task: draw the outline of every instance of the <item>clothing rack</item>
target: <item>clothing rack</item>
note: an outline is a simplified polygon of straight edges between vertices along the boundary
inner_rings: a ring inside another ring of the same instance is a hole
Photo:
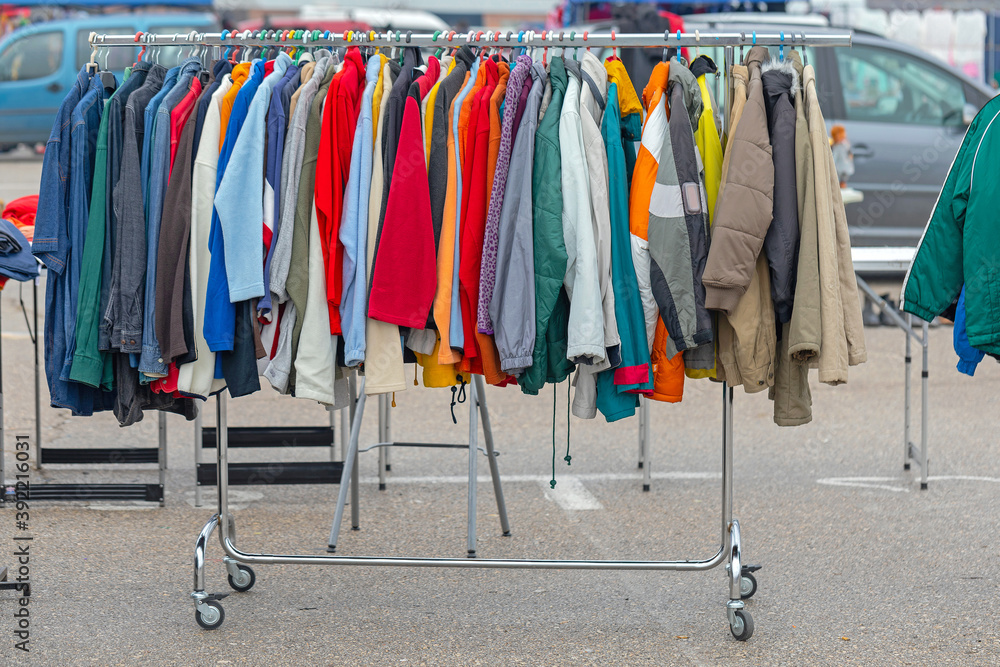
[[[33,314],[30,323],[23,298],[19,298],[34,350],[35,467],[40,471],[45,464],[158,464],[159,472],[157,483],[31,483],[31,496],[32,500],[57,501],[129,501],[158,502],[161,507],[165,505],[166,439],[166,417],[162,412],[158,414],[158,447],[137,448],[133,447],[109,448],[47,448],[42,446],[41,419],[40,359],[38,285],[40,277],[32,281],[33,301]],[[0,374],[0,505],[12,499],[14,486],[7,487],[3,456],[4,444],[4,433],[2,405],[2,374]]]
[[[242,552],[236,545],[235,520],[228,506],[228,439],[225,396],[217,396],[218,448],[218,511],[202,529],[195,548],[194,598],[196,621],[207,630],[219,627],[225,619],[219,600],[227,594],[207,594],[203,583],[207,542],[217,527],[233,589],[247,591],[256,580],[249,564],[284,564],[524,569],[638,570],[649,571],[705,571],[726,563],[729,591],[727,614],[733,636],[746,641],[753,633],[753,621],[743,601],[757,591],[753,576],[743,568],[740,524],[733,516],[733,389],[723,382],[723,403],[721,544],[717,552],[707,559],[662,561],[509,559],[278,555]],[[399,31],[328,33],[295,31],[289,41],[287,32],[239,33],[172,35],[90,35],[92,47],[154,45],[228,46],[383,47],[457,47],[463,44],[497,48],[647,47],[651,48],[724,46],[724,72],[729,73],[734,61],[734,46],[851,46],[852,33],[736,32],[595,33],[571,31],[513,32],[471,31],[463,35],[453,31],[428,34],[403,33]],[[361,419],[352,419],[350,450],[356,451]],[[724,119],[727,125],[731,102],[726,95]],[[363,407],[363,393],[352,410]],[[642,424],[648,425],[648,414]]]

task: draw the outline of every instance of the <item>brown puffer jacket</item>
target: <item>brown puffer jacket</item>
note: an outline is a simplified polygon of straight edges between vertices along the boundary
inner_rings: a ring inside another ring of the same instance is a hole
[[[765,225],[758,240],[756,257],[751,258],[746,288],[729,314],[719,313],[719,334],[717,380],[726,381],[732,386],[743,385],[748,394],[766,389],[774,383],[774,368],[776,353],[776,336],[767,260],[760,248],[766,229]],[[718,200],[721,206],[734,179],[730,178],[732,160],[740,160],[740,152],[735,145],[745,130],[743,123],[749,109],[748,92],[753,76],[746,66],[734,66],[733,71],[732,107],[729,136],[722,169],[722,180]],[[750,123],[763,123],[763,145],[770,149],[759,77],[761,54],[766,57],[766,49],[760,47],[751,50],[748,63],[757,70],[758,95],[760,102],[756,121],[752,115]],[[715,248],[719,227],[712,225],[712,248]],[[771,205],[769,200],[763,214],[769,224],[771,216]],[[764,171],[773,184],[773,168],[768,164]],[[720,215],[723,208],[716,208]]]
[[[703,280],[706,290],[706,307],[732,314],[740,298],[746,293],[772,217],[774,181],[773,163],[761,77],[761,64],[769,58],[765,47],[754,47],[749,53],[746,61],[749,74],[746,105],[739,120],[732,132],[727,157],[729,167],[718,198],[711,245]]]

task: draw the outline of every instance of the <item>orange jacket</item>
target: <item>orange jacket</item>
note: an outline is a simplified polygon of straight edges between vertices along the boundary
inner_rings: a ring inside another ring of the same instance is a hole
[[[663,402],[680,402],[683,396],[684,370],[682,353],[677,353],[672,357],[667,357],[668,334],[659,315],[651,287],[648,235],[649,205],[656,178],[664,136],[667,131],[668,109],[665,94],[669,71],[669,63],[662,62],[657,64],[643,93],[643,101],[647,114],[632,180],[630,198],[630,227],[633,257],[646,325],[647,339],[651,347],[651,363],[653,367],[653,390],[649,397]]]

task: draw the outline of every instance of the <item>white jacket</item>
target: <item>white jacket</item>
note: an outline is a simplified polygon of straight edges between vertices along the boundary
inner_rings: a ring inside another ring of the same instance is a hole
[[[223,96],[228,92],[232,85],[231,77],[227,74],[213,95],[207,111],[192,173],[191,227],[189,249],[189,264],[191,273],[192,305],[195,316],[194,332],[196,348],[196,360],[180,366],[178,370],[178,390],[187,394],[206,397],[226,386],[224,380],[215,378],[216,354],[210,350],[203,334],[204,310],[211,256],[207,249],[211,224],[221,130],[221,105]]]
[[[572,410],[577,417],[590,419],[596,417],[596,373],[620,363],[620,339],[617,325],[612,275],[611,237],[607,154],[601,130],[601,125],[607,93],[607,70],[594,55],[586,51],[580,64],[585,77],[581,82],[580,109],[585,154],[589,176],[592,221],[596,246],[598,276],[601,294],[604,323],[604,344],[608,354],[605,362],[579,366],[575,379],[576,389]]]
[[[596,245],[592,216],[589,178],[585,156],[580,109],[581,82],[578,69],[574,72],[575,61],[567,60],[568,85],[561,111],[559,124],[563,201],[562,224],[568,260],[564,284],[570,301],[567,358],[575,362],[588,359],[593,363],[603,362],[606,358],[603,311]]]

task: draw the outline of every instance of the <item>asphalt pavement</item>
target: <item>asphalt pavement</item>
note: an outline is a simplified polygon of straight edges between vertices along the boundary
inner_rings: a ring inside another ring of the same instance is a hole
[[[996,665],[1000,660],[996,527],[1000,516],[1000,466],[997,455],[1000,367],[988,358],[973,379],[957,373],[949,326],[930,331],[929,490],[920,491],[916,469],[903,471],[903,333],[888,327],[866,329],[869,363],[851,369],[848,384],[834,388],[813,382],[814,420],[799,428],[777,428],[766,395],[737,393],[735,403],[735,512],[743,527],[745,562],[760,564],[758,594],[748,603],[757,631],[748,643],[733,640],[726,618],[727,585],[724,571],[659,573],[286,566],[258,566],[256,587],[223,600],[227,620],[214,632],[197,627],[191,598],[194,539],[213,511],[214,491],[206,487],[203,507],[195,507],[193,426],[169,415],[166,507],[140,503],[31,503],[29,531],[18,531],[14,507],[0,510],[0,565],[14,565],[15,537],[30,535],[30,654],[15,649],[19,593],[0,591],[0,665],[708,665]],[[721,388],[716,383],[688,380],[683,404],[652,406],[652,490],[644,493],[637,463],[637,418],[611,424],[573,419],[569,436],[572,465],[566,466],[567,384],[528,398],[515,389],[487,389],[488,400],[513,535],[502,537],[485,459],[480,458],[478,522],[480,557],[609,559],[708,558],[720,548]],[[386,491],[378,491],[376,452],[361,455],[360,532],[345,525],[337,552],[343,555],[465,556],[467,453],[461,450],[396,449]],[[325,554],[337,486],[253,486],[231,490],[239,547],[247,552]],[[34,464],[33,352],[18,296],[31,312],[31,287],[9,283],[2,293],[3,397],[8,474],[12,473],[16,435],[28,435]],[[468,404],[459,405],[452,423],[449,390],[411,387],[395,395],[392,435],[399,440],[461,443],[468,435]],[[46,447],[153,446],[157,437],[155,414],[124,430],[108,414],[79,419],[49,407],[43,381],[42,437]],[[230,425],[323,425],[330,420],[322,406],[265,391],[228,403]],[[156,467],[47,466],[30,472],[32,483],[79,481],[156,482]],[[41,162],[24,152],[0,157],[0,200],[31,193],[36,189]],[[328,450],[233,450],[233,460],[323,460]],[[229,592],[219,543],[212,539],[207,566],[208,591]],[[376,442],[374,400],[361,428],[363,443]],[[550,490],[555,414],[557,487]],[[914,437],[919,437],[919,402],[915,402]],[[207,404],[206,425],[214,424],[214,403]]]

